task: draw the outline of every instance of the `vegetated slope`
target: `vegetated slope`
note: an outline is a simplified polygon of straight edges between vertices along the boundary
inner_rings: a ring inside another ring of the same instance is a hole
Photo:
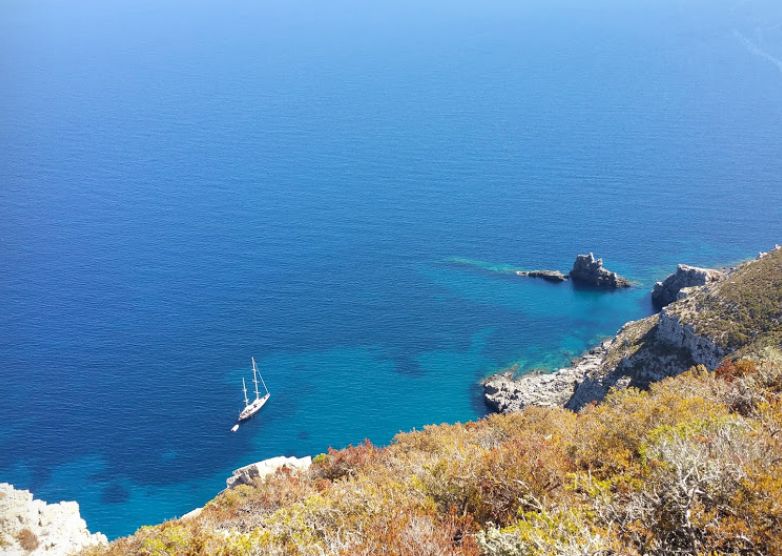
[[[386,555],[415,556],[465,555],[700,554],[782,555],[782,354],[779,349],[781,251],[739,269],[716,291],[697,292],[678,309],[692,328],[728,348],[736,334],[741,334],[741,349],[712,372],[702,365],[641,390],[631,387],[609,393],[599,405],[590,404],[578,413],[559,408],[530,407],[518,413],[494,415],[473,423],[427,427],[422,431],[399,434],[389,447],[377,448],[368,443],[318,456],[306,473],[280,472],[256,483],[219,494],[198,516],[138,530],[137,534],[86,554]],[[652,332],[640,329],[639,337]]]

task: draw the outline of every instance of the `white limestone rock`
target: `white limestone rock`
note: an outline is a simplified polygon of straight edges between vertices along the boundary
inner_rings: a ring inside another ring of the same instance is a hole
[[[107,538],[101,533],[90,533],[84,520],[80,516],[78,503],[74,502],[62,502],[50,504],[40,500],[35,500],[29,491],[16,489],[8,483],[0,483],[0,553],[7,556],[65,556],[98,544],[107,544]]]
[[[704,365],[710,369],[716,368],[727,354],[726,350],[709,337],[698,334],[692,325],[682,322],[679,316],[673,311],[666,307],[661,311],[656,336],[661,343],[674,348],[679,348],[688,352],[694,363]]]
[[[252,484],[256,480],[275,473],[278,469],[285,468],[292,470],[301,471],[308,469],[311,464],[312,460],[310,456],[306,456],[301,458],[281,456],[277,456],[272,458],[251,464],[240,468],[234,471],[232,475],[226,481],[227,488],[231,489],[243,484]]]

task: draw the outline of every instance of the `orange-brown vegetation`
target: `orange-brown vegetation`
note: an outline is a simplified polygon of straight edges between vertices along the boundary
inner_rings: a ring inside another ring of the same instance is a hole
[[[16,538],[21,548],[26,551],[32,551],[39,547],[39,541],[36,535],[29,528],[24,528],[17,533]]]

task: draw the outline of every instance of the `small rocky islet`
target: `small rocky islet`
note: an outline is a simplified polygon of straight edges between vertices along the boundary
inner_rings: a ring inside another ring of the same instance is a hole
[[[569,278],[561,272],[556,270],[532,270],[530,271],[516,271],[516,275],[523,277],[538,278],[551,282],[557,283],[566,281]]]

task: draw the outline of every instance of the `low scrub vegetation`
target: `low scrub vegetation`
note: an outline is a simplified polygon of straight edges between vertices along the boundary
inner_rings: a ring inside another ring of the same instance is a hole
[[[320,455],[306,473],[280,472],[257,483],[223,493],[208,504],[198,517],[150,527],[88,554],[189,555],[328,555],[451,556],[736,554],[782,556],[782,358],[776,350],[768,349],[755,357],[726,362],[714,373],[699,367],[653,385],[647,392],[631,389],[613,392],[606,400],[577,414],[561,409],[530,408],[518,414],[494,415],[473,423],[435,426],[397,436],[392,444],[382,449],[368,443]]]

